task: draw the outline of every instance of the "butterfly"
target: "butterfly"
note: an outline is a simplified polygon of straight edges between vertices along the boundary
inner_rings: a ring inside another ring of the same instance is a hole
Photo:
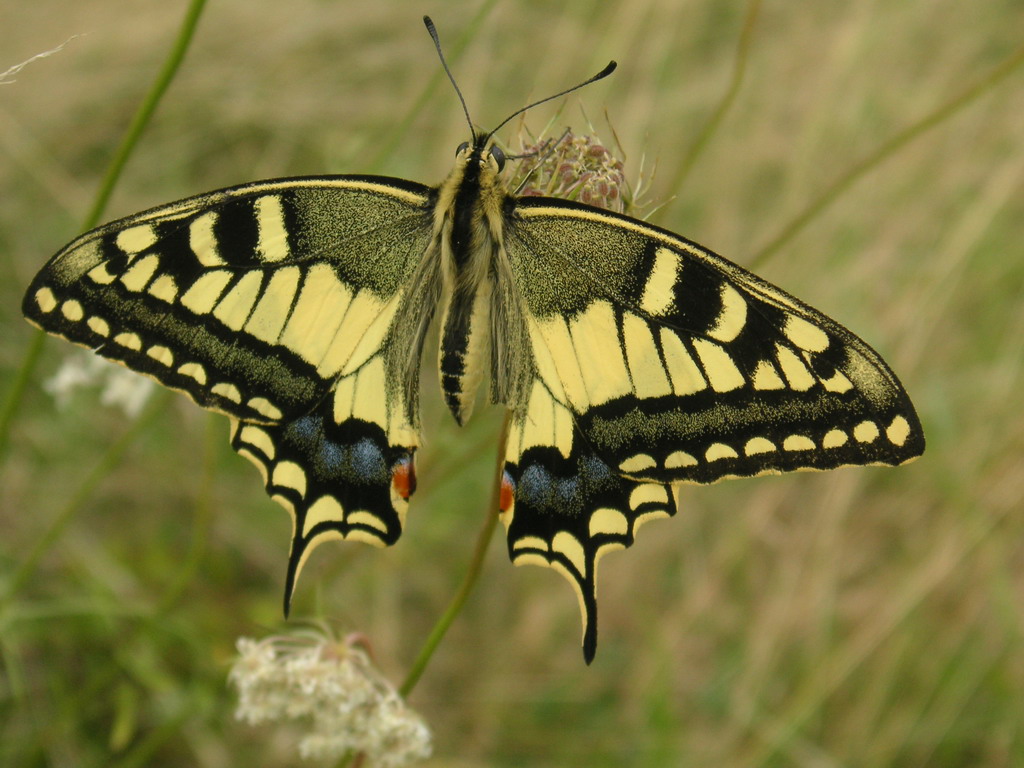
[[[513,194],[502,180],[505,152],[470,122],[471,140],[458,147],[453,170],[438,187],[382,176],[334,175],[260,181],[201,194],[114,221],[77,237],[50,260],[27,288],[22,310],[30,322],[189,395],[199,405],[230,417],[230,445],[259,468],[268,494],[291,514],[294,525],[285,588],[286,613],[301,568],[315,546],[334,538],[387,546],[398,540],[416,483],[421,361],[431,326],[439,328],[439,385],[445,404],[461,426],[485,377],[491,401],[505,405],[509,419],[498,498],[511,561],[552,567],[568,579],[580,601],[585,661],[593,660],[597,642],[596,568],[604,553],[629,547],[644,523],[676,514],[678,485],[781,472],[869,464],[900,465],[924,452],[924,435],[910,398],[882,358],[851,331],[778,288],[680,235],[624,215],[563,199]],[[581,86],[610,74],[615,62]]]

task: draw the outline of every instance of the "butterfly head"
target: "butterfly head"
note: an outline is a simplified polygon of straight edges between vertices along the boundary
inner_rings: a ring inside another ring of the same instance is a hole
[[[495,173],[499,173],[504,169],[507,157],[504,151],[498,146],[490,142],[490,134],[475,134],[473,142],[464,142],[459,145],[456,152],[456,159],[469,164],[475,160],[483,167],[488,168]]]

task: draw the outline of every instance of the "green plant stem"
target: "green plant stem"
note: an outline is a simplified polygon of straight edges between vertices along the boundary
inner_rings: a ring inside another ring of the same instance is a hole
[[[504,466],[504,453],[510,422],[510,414],[506,413],[499,442],[497,469],[491,501],[485,515],[484,522],[478,535],[471,560],[461,585],[427,638],[399,690],[400,694],[405,698],[411,692],[419,680],[436,649],[468,598],[479,578],[489,545],[498,521],[498,514],[501,483]]]
[[[188,550],[180,567],[161,596],[153,611],[154,616],[163,616],[178,602],[188,586],[192,583],[206,549],[213,512],[212,500],[216,457],[217,428],[222,426],[221,416],[211,413],[206,413],[202,465],[202,473],[194,504],[194,520],[190,528],[192,535]]]
[[[83,221],[81,231],[92,229],[99,221],[124,168],[159,103],[176,74],[193,37],[200,16],[207,0],[191,0],[182,24],[171,50],[156,78],[132,119],[121,142],[109,164],[89,211]],[[14,381],[8,391],[0,412],[0,461],[2,461],[8,446],[10,429],[40,357],[45,338],[44,332],[36,331],[27,349]]]
[[[729,84],[718,105],[699,133],[681,162],[668,188],[673,194],[677,193],[699,157],[709,142],[715,131],[735,101],[745,78],[754,30],[762,0],[750,0],[748,5],[733,62],[733,68]]]
[[[22,362],[11,385],[8,390],[0,414],[0,463],[6,454],[9,441],[10,428],[41,354],[44,344],[46,334],[40,330],[36,330],[32,334]]]
[[[145,411],[123,435],[107,449],[62,510],[53,520],[11,576],[0,596],[0,613],[8,603],[31,576],[42,557],[60,536],[98,484],[117,464],[126,450],[163,409],[169,394],[162,393],[150,402]]]
[[[791,240],[857,181],[912,141],[956,114],[971,102],[988,92],[1024,63],[1024,45],[1009,56],[982,78],[918,121],[884,142],[865,158],[851,167],[784,227],[780,232],[756,253],[749,262],[749,268],[756,268]]]

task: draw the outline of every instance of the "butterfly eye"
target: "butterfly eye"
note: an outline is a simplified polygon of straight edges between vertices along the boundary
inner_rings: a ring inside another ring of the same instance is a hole
[[[497,146],[492,146],[490,149],[490,156],[493,158],[497,165],[499,173],[503,169],[506,159],[504,152]]]
[[[457,147],[456,156],[460,155],[464,152],[470,147],[469,142],[463,142]]]

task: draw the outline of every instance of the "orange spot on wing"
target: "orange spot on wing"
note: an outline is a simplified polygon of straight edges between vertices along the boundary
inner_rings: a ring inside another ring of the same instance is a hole
[[[402,498],[407,499],[416,491],[416,478],[414,462],[411,456],[405,456],[394,465],[392,470],[393,478],[393,484],[397,492]]]
[[[504,471],[502,476],[499,494],[499,511],[502,513],[506,512],[512,505],[514,501],[515,491],[515,486],[513,481],[508,472]]]

